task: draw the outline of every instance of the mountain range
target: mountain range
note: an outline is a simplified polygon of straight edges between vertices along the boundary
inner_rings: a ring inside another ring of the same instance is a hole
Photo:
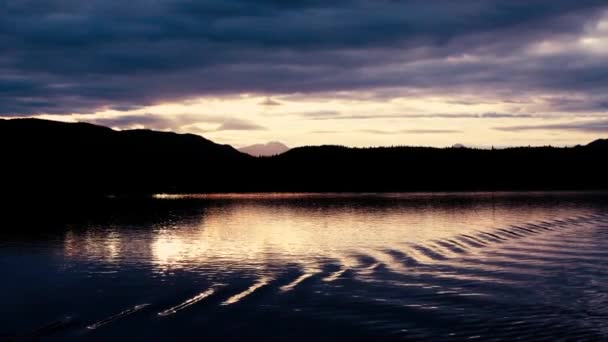
[[[608,189],[608,170],[604,161],[608,147],[608,140],[597,140],[587,145],[567,148],[541,147],[524,147],[486,150],[460,147],[452,148],[402,147],[355,148],[325,145],[294,148],[272,157],[255,158],[228,145],[217,144],[198,135],[142,130],[117,131],[104,127],[83,123],[67,123],[34,119],[0,120],[1,161],[0,182],[4,196],[79,195],[144,194],[164,192],[333,191],[440,191],[501,190],[593,190]]]

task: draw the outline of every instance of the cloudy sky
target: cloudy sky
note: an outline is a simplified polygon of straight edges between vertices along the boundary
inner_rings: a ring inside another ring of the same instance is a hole
[[[291,146],[316,144],[371,145],[421,145],[444,146],[460,143],[477,146],[538,145],[570,145],[608,136],[608,2],[604,0],[342,0],[142,0],[117,1],[95,0],[0,0],[0,117],[39,117],[69,121],[86,121],[119,129],[144,128],[194,133],[237,146],[277,139]]]

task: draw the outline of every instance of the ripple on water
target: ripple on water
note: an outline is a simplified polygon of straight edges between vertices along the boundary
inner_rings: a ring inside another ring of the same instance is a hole
[[[140,340],[201,338],[234,340],[239,336],[295,340],[338,339],[383,340],[397,339],[422,340],[606,340],[608,336],[608,263],[608,211],[594,202],[561,201],[553,197],[526,197],[521,203],[507,195],[440,195],[427,197],[369,196],[361,204],[356,197],[295,196],[288,196],[191,199],[181,207],[179,200],[165,212],[140,211],[132,224],[133,216],[121,217],[112,222],[82,223],[82,228],[67,225],[59,246],[41,248],[39,243],[2,242],[2,267],[11,271],[0,290],[13,294],[3,302],[7,314],[0,313],[6,324],[15,326],[15,337],[52,336],[60,340],[111,340],[136,331]],[[49,290],[35,284],[38,274],[45,274]],[[68,313],[80,314],[80,320],[64,320]],[[87,325],[81,322],[106,316]],[[76,328],[91,331],[85,335]]]

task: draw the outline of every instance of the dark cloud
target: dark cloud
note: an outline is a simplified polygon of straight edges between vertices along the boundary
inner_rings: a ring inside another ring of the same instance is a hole
[[[130,115],[125,115],[107,118],[100,118],[92,116],[90,119],[84,120],[87,122],[119,129],[128,129],[144,127],[150,129],[161,130],[182,131],[184,130],[201,132],[213,132],[235,130],[265,130],[266,128],[257,124],[244,119],[234,118],[221,116],[184,114],[166,115],[147,113],[148,114]],[[213,127],[208,129],[197,128],[196,124],[202,124]]]
[[[470,113],[448,114],[437,113],[435,114],[370,114],[346,115],[342,115],[338,112],[329,111],[325,112],[321,112],[301,113],[300,115],[316,120],[353,120],[388,119],[434,119],[438,118],[443,119],[474,119],[478,118],[483,119],[512,118],[532,118],[537,117],[530,114],[519,114],[497,113],[469,114]]]
[[[282,104],[279,102],[274,100],[269,97],[268,96],[265,100],[260,103],[260,105],[265,106],[279,106]]]
[[[518,114],[498,113],[485,113],[478,116],[481,118],[532,118],[535,117],[529,114]]]
[[[608,100],[604,94],[600,94],[599,96],[590,96],[574,98],[565,96],[548,98],[546,100],[551,108],[557,111],[566,112],[573,112],[578,113],[592,111],[602,113],[608,112]]]
[[[108,118],[90,118],[87,122],[119,129],[128,129],[138,127],[144,127],[157,130],[170,130],[177,129],[182,124],[178,118],[151,114],[145,114],[141,115],[126,115],[118,117]]]
[[[214,131],[240,130],[242,131],[257,130],[263,130],[267,129],[263,127],[254,123],[239,119],[232,119],[224,122]]]
[[[294,115],[316,119],[328,119],[337,118],[341,117],[341,113],[337,111],[334,111],[325,110],[321,111],[317,111],[307,112],[297,113]]]
[[[120,2],[95,0],[3,0],[0,15],[0,115],[90,113],[103,108],[126,110],[160,102],[206,95],[249,93],[268,94],[377,89],[391,87],[439,92],[514,89],[521,92],[542,91],[578,91],[603,93],[608,87],[608,71],[604,58],[582,54],[578,51],[559,56],[530,56],[525,50],[532,41],[571,37],[579,33],[600,16],[607,5],[605,0],[536,0],[524,1],[502,0],[338,0],[334,1],[306,0],[283,1],[273,0],[133,0]],[[469,61],[468,54],[481,57]]]
[[[522,125],[516,126],[496,127],[495,129],[497,130],[513,132],[520,132],[541,130],[550,131],[576,131],[586,133],[608,133],[608,120],[604,119],[600,120],[583,121],[563,123],[539,125]]]

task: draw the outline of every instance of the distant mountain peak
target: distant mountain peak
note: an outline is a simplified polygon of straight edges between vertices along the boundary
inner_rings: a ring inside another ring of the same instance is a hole
[[[281,154],[289,150],[290,148],[284,144],[280,142],[276,141],[272,141],[264,144],[256,144],[240,148],[239,151],[253,156],[271,156]]]

